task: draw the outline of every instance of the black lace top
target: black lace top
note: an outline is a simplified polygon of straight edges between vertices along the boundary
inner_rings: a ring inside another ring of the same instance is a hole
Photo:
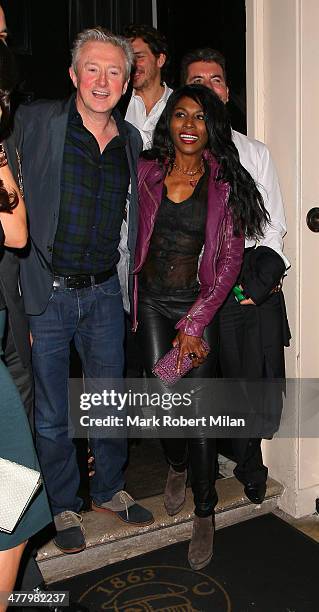
[[[207,169],[205,173],[199,180],[192,195],[181,203],[176,204],[167,197],[167,191],[164,184],[163,198],[157,216],[146,261],[140,274],[139,285],[141,290],[164,299],[168,296],[173,296],[177,299],[193,299],[198,294],[199,288],[197,277],[198,259],[205,241],[205,234],[207,207]]]

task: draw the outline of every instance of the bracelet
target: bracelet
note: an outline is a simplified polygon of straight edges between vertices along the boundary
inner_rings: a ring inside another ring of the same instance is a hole
[[[4,147],[2,143],[0,143],[0,168],[7,165],[8,164],[7,157]]]

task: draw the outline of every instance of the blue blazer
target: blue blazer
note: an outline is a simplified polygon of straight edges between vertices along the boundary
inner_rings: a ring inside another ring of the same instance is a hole
[[[69,109],[72,97],[65,101],[38,101],[29,105],[21,105],[16,112],[14,124],[14,135],[21,158],[25,198],[29,223],[30,244],[25,257],[21,261],[21,281],[26,311],[30,315],[41,314],[45,309],[52,291],[52,256],[59,215],[62,164]],[[142,149],[142,141],[138,130],[125,120],[127,138],[126,149],[131,177],[131,189],[127,197],[129,212],[128,232],[123,221],[123,229],[127,236],[121,239],[121,259],[118,266],[123,295],[123,300],[127,310],[132,297],[133,278],[132,274],[138,221],[138,204],[136,170],[139,154]],[[117,124],[124,121],[118,110],[114,109],[113,116]],[[129,273],[129,279],[124,278]]]

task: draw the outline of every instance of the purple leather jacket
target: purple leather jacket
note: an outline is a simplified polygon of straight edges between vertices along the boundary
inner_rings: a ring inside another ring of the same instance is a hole
[[[204,155],[210,166],[210,173],[208,181],[208,199],[205,242],[199,261],[198,276],[200,283],[200,292],[195,302],[185,316],[179,320],[175,327],[189,335],[201,337],[205,328],[211,321],[235,283],[241,267],[244,247],[244,236],[235,237],[233,233],[233,222],[231,212],[227,205],[229,194],[229,184],[215,181],[218,170],[218,163],[209,152],[205,150]],[[140,159],[138,163],[139,191],[139,223],[135,255],[134,284],[134,315],[133,330],[137,329],[138,275],[146,259],[156,217],[161,201],[165,174],[157,161]]]

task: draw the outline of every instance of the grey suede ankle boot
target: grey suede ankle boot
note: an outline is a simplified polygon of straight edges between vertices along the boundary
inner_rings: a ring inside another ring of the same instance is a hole
[[[175,515],[180,512],[185,502],[186,492],[186,488],[187,472],[186,468],[183,472],[176,472],[170,465],[169,469],[166,485],[164,493],[164,505],[168,515],[171,516]]]
[[[213,555],[214,523],[214,519],[212,516],[204,517],[199,517],[195,515],[193,525],[192,535],[189,547],[188,556],[188,560],[190,565],[193,570],[199,570],[208,565]]]

